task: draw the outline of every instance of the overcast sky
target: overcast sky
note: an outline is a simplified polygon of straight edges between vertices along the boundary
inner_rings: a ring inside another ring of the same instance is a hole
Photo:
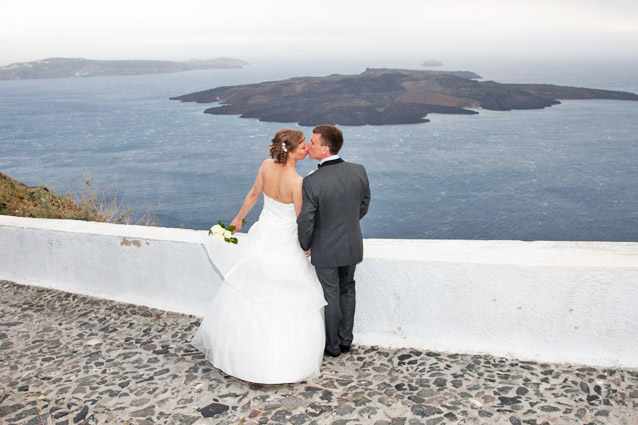
[[[322,1],[286,0],[175,0],[170,2],[161,0],[1,0],[0,31],[0,65],[53,57],[80,57],[94,59],[162,59],[171,60],[204,59],[225,56],[247,60],[324,58],[373,57],[436,59],[453,55],[488,56],[535,56],[540,54],[550,57],[587,56],[636,59],[638,50],[638,0],[455,0],[450,2],[422,0],[326,0]]]

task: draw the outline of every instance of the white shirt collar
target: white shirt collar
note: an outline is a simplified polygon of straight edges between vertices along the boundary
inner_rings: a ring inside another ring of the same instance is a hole
[[[338,156],[340,155],[332,155],[323,159],[319,162],[319,165],[322,165],[324,162],[333,160],[341,158]]]

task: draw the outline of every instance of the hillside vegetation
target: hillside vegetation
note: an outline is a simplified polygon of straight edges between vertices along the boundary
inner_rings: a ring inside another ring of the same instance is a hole
[[[120,211],[120,206],[117,201],[116,195],[108,194],[100,194],[91,187],[91,178],[86,179],[87,193],[73,200],[71,193],[61,196],[43,185],[30,187],[0,172],[0,215],[40,218],[63,219],[131,224],[156,225],[156,220],[151,210],[135,220],[131,219],[134,212],[130,209],[125,212]]]
[[[90,205],[80,205],[71,199],[69,194],[64,197],[58,195],[44,186],[29,187],[0,172],[0,214],[13,216],[47,218],[72,219],[90,221],[97,221],[106,222],[106,218]]]

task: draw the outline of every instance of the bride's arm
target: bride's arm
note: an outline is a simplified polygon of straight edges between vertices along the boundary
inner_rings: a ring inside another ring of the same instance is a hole
[[[240,230],[242,226],[242,221],[258,200],[262,193],[264,188],[263,175],[264,166],[267,160],[262,163],[259,169],[254,184],[246,196],[240,210],[229,225],[237,227],[233,233]]]
[[[297,177],[294,182],[292,187],[293,201],[295,210],[297,217],[300,214],[302,206],[302,190],[303,178],[300,176],[295,176]]]

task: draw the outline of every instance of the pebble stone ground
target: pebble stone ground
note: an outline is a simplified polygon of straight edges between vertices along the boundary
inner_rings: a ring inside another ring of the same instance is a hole
[[[0,281],[0,423],[36,425],[63,424],[294,424],[373,424],[377,425],[450,424],[638,424],[638,370],[530,362],[480,355],[450,354],[405,348],[399,349],[359,346],[338,358],[324,358],[321,377],[307,382],[284,385],[260,385],[243,382],[216,370],[188,343],[200,323],[196,317]]]

